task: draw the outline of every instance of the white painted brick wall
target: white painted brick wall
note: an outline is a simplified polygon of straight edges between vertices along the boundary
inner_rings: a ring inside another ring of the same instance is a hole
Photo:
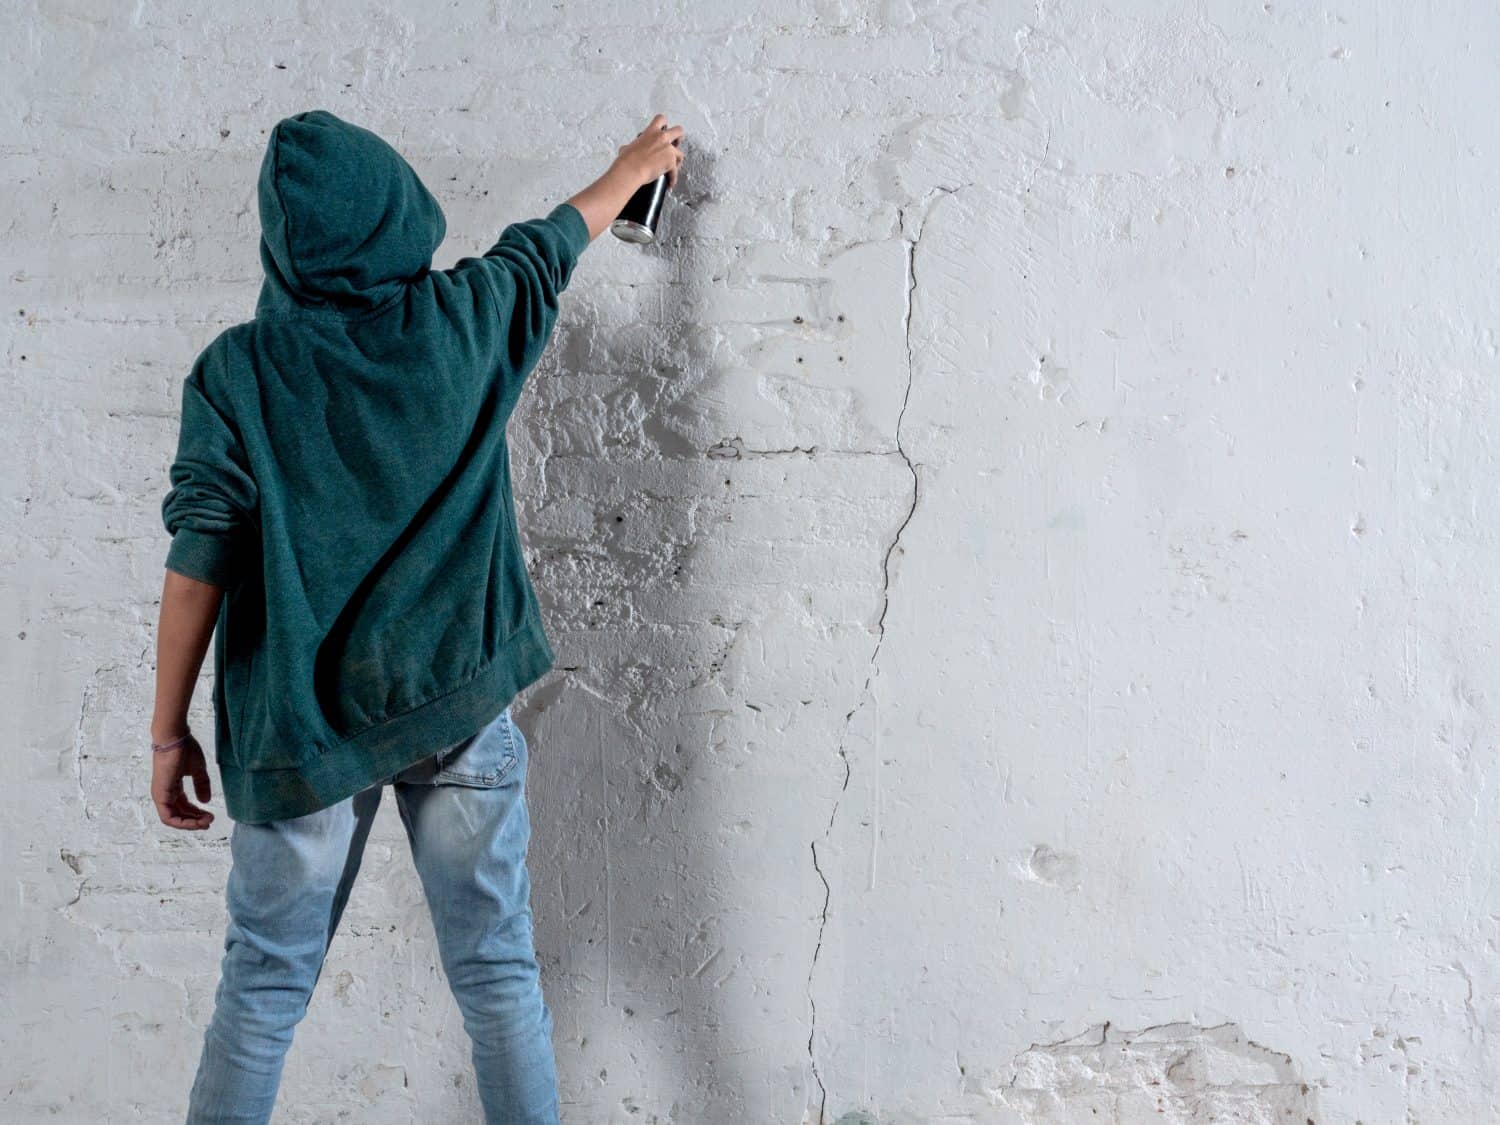
[[[561,665],[517,709],[533,747],[533,904],[569,1122],[779,1123],[1486,1122],[1500,1099],[1496,1028],[1496,387],[1496,15],[1485,5],[1234,3],[387,4],[44,2],[0,11],[6,483],[4,696],[15,745],[0,802],[0,851],[11,880],[3,927],[0,1118],[20,1122],[180,1121],[217,975],[229,821],[197,836],[160,828],[145,791],[165,491],[180,380],[203,343],[252,311],[259,280],[254,174],[277,118],[322,105],[391,137],[439,194],[450,221],[443,266],[583,187],[655,110],[687,125],[689,157],[657,251],[599,239],[579,267],[556,338],[513,423],[519,513]],[[278,1121],[477,1121],[465,1036],[440,972],[423,900],[389,798],[325,975],[289,1058]],[[211,729],[206,675],[194,725]]]

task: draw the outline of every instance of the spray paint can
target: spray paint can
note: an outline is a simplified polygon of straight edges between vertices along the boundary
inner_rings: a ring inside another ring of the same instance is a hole
[[[625,241],[638,244],[650,244],[656,241],[658,224],[664,201],[668,192],[668,173],[662,175],[637,189],[610,227],[613,234]]]

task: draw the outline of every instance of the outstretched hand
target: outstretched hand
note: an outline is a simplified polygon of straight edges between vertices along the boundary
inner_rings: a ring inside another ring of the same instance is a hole
[[[591,240],[608,228],[638,189],[665,174],[668,189],[675,187],[684,155],[680,142],[685,132],[682,126],[668,126],[666,116],[658,113],[636,138],[618,147],[617,155],[605,173],[589,186],[568,199],[584,219]]]
[[[668,126],[666,116],[658,113],[637,137],[618,148],[616,163],[630,171],[638,186],[650,182],[665,173],[668,178],[668,188],[675,187],[678,170],[684,157],[680,142],[685,130],[682,125]]]

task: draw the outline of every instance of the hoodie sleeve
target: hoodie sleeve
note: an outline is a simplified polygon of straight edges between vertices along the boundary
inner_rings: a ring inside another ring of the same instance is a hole
[[[241,572],[256,517],[258,489],[235,430],[227,417],[209,400],[202,383],[202,360],[182,383],[181,420],[177,452],[169,471],[170,489],[162,501],[161,512],[165,528],[172,537],[164,567],[202,582],[230,587]]]
[[[567,287],[578,259],[591,240],[588,227],[580,212],[570,203],[561,203],[545,217],[514,223],[504,228],[497,242],[474,263],[484,274],[494,294],[501,316],[505,318],[504,349],[507,366],[524,377],[541,353],[554,326],[558,310],[558,298]]]

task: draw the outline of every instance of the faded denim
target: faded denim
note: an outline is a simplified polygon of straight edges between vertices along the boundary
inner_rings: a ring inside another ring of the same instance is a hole
[[[215,1003],[190,1097],[187,1124],[269,1122],[294,1029],[305,1013],[361,862],[362,854],[386,784],[392,785],[434,924],[442,965],[463,1017],[485,1119],[491,1125],[558,1125],[559,1109],[550,1011],[543,998],[533,944],[526,855],[530,829],[525,797],[527,743],[507,708],[480,732],[327,809],[262,825],[235,822],[231,835],[232,865],[226,896],[229,918]]]

